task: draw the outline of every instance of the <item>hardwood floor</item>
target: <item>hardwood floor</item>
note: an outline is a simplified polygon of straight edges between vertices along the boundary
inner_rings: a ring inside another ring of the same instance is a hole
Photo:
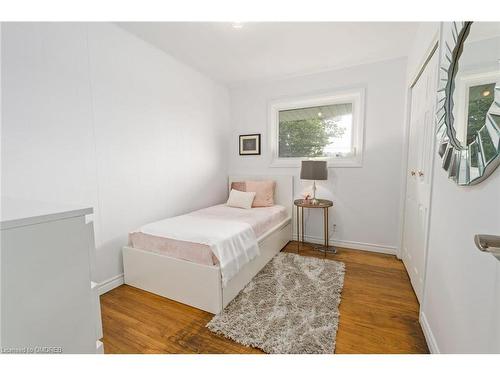
[[[346,271],[340,311],[339,329],[337,333],[336,353],[429,353],[418,319],[418,310],[419,306],[403,264],[393,256],[339,248],[337,254],[328,254],[329,259],[341,261],[346,264]],[[210,332],[205,326],[213,315],[208,313],[126,285],[123,285],[101,296],[101,300],[105,353],[263,353],[258,349],[248,348]],[[301,251],[301,255],[324,257],[306,244]],[[290,242],[283,251],[296,252],[297,248],[296,242]]]

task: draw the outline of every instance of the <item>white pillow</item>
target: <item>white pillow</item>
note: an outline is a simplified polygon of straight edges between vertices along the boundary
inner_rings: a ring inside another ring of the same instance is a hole
[[[252,207],[252,204],[256,194],[256,192],[244,192],[233,189],[231,189],[227,203],[228,206],[240,208],[249,209]]]

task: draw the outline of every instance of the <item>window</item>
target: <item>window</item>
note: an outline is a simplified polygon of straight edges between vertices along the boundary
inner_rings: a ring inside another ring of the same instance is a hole
[[[302,159],[316,159],[327,160],[330,166],[337,166],[352,167],[361,166],[362,156],[363,132],[362,123],[363,93],[362,89],[328,96],[302,98],[270,103],[270,119],[271,151],[273,158],[271,166],[284,167],[299,167]]]
[[[464,146],[472,144],[476,140],[476,136],[481,136],[481,129],[488,123],[487,118],[487,113],[494,100],[495,83],[500,81],[500,74],[497,70],[478,73],[468,74],[462,74],[457,76],[455,93],[453,94],[454,108],[454,125],[456,132],[456,137]],[[482,145],[486,152],[494,146],[492,140],[487,140]]]

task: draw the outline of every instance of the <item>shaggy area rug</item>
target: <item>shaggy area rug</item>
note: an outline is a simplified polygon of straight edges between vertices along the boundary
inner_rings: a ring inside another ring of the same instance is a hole
[[[244,345],[259,348],[268,353],[280,354],[295,353],[321,353],[334,354],[339,315],[338,308],[340,302],[344,279],[345,265],[340,262],[297,255],[289,253],[279,253],[266,265],[223,311],[212,319],[207,325],[210,330]]]

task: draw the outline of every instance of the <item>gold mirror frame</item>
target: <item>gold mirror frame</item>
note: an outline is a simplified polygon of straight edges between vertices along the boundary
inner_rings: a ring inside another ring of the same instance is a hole
[[[438,152],[442,159],[442,166],[448,173],[449,178],[461,186],[468,186],[477,184],[485,180],[500,164],[500,128],[493,117],[500,117],[500,82],[496,82],[494,90],[494,100],[486,115],[485,123],[482,128],[478,130],[473,142],[465,146],[457,139],[453,112],[454,104],[453,97],[456,87],[455,81],[459,68],[459,61],[462,54],[465,42],[469,34],[473,22],[453,22],[449,31],[444,35],[442,44],[443,52],[439,75],[440,77],[438,93],[437,126]],[[496,155],[486,160],[483,141],[484,137],[489,137],[496,150]],[[446,23],[444,27],[451,26]]]

